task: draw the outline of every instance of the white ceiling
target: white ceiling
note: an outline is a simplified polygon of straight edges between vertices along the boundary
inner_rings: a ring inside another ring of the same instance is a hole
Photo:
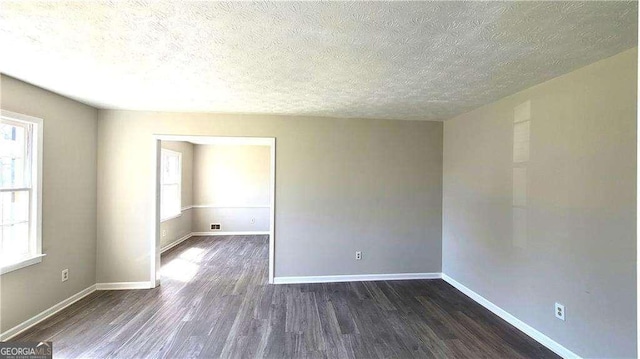
[[[2,48],[0,71],[97,107],[148,110],[313,115],[336,117],[443,120],[637,45],[637,2],[282,2],[145,2],[141,1],[75,2],[0,2],[0,41]]]

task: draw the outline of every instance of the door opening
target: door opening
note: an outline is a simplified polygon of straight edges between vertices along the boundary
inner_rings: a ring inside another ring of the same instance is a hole
[[[152,187],[154,204],[152,208],[153,224],[150,232],[150,288],[160,285],[161,253],[194,236],[227,235],[268,235],[268,282],[273,283],[275,264],[275,138],[266,137],[236,137],[169,135],[153,135],[155,173]],[[250,172],[251,179],[237,180],[241,172]],[[183,174],[190,171],[192,177]]]

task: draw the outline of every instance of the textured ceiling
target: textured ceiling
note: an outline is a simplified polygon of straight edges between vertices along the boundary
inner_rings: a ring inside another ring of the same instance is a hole
[[[64,2],[0,2],[0,43],[2,47],[0,71],[97,107],[148,110],[313,115],[336,117],[443,120],[637,45],[637,2],[240,2]]]

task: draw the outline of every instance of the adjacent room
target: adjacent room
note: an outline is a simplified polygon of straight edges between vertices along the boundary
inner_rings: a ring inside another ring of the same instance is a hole
[[[160,244],[154,250],[161,252],[161,276],[186,282],[196,274],[198,265],[189,262],[189,256],[194,253],[204,253],[210,248],[210,244],[202,245],[203,237],[218,237],[210,239],[223,244],[225,257],[208,262],[216,271],[225,268],[226,256],[233,256],[236,263],[242,265],[248,262],[242,257],[256,253],[271,253],[269,240],[274,216],[271,199],[274,195],[275,158],[271,161],[274,140],[267,138],[243,137],[171,136],[172,140],[181,139],[185,141],[160,141],[160,163],[158,175],[158,189],[160,213]],[[272,255],[256,269],[261,273],[265,273],[266,281],[273,282],[273,276],[266,276],[273,260]],[[182,252],[177,246],[189,248],[186,254],[180,254],[177,259],[168,260],[173,256],[166,251]],[[155,257],[155,251],[149,255]]]
[[[639,351],[637,211],[638,5],[636,1],[505,2],[457,1],[378,2],[0,1],[0,169],[0,356],[79,358],[637,358]]]

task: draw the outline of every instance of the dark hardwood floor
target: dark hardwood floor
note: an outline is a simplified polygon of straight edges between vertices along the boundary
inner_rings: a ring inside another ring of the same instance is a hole
[[[250,358],[254,357],[287,358],[318,357],[353,358],[558,358],[554,354],[471,300],[441,280],[420,280],[293,285],[268,285],[268,240],[266,236],[229,236],[225,237],[193,237],[162,255],[162,286],[152,290],[108,291],[96,292],[17,337],[15,341],[53,341],[54,358],[132,358],[161,357],[165,358],[216,357]]]

